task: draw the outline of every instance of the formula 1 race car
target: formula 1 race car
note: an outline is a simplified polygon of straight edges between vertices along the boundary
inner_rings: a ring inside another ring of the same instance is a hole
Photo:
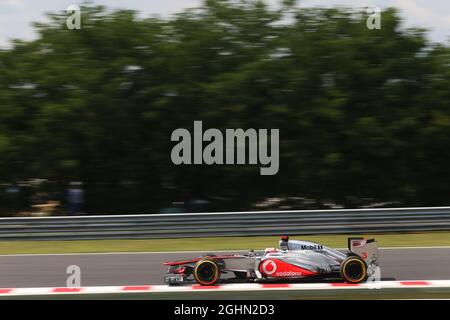
[[[246,254],[238,254],[222,255],[206,254],[201,257],[182,261],[168,262],[163,264],[169,267],[163,281],[168,284],[177,284],[189,282],[194,280],[201,285],[213,285],[221,281],[223,274],[235,274],[234,279],[249,281],[290,281],[302,279],[339,279],[351,283],[359,283],[365,281],[378,270],[378,245],[374,239],[354,238],[348,238],[348,250],[344,251],[329,248],[323,245],[309,241],[289,240],[289,236],[283,236],[279,242],[279,249],[269,248],[259,252],[251,250]]]

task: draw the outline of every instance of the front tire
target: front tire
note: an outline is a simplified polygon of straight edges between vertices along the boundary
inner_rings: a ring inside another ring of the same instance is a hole
[[[340,272],[342,279],[349,283],[359,283],[367,280],[367,267],[365,262],[360,257],[356,256],[350,256],[342,262],[340,268]]]
[[[196,263],[193,274],[194,278],[198,284],[207,286],[208,285],[214,285],[219,281],[221,273],[218,263],[211,259],[203,259]]]

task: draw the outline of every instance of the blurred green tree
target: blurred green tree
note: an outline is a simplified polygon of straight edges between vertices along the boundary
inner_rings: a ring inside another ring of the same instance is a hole
[[[52,13],[48,23],[35,23],[40,36],[34,41],[15,41],[12,48],[0,51],[0,175],[3,182],[19,181],[33,177],[43,177],[64,184],[71,180],[83,180],[87,189],[89,211],[111,212],[154,211],[173,200],[181,200],[188,192],[214,199],[230,199],[221,209],[246,209],[254,202],[270,196],[307,196],[322,202],[331,201],[350,207],[360,205],[365,197],[380,201],[397,201],[406,205],[448,205],[450,163],[450,53],[448,45],[429,43],[424,30],[400,28],[401,20],[395,8],[382,11],[382,30],[367,30],[365,10],[338,8],[297,8],[294,1],[284,1],[276,10],[259,1],[208,0],[199,8],[184,11],[169,18],[138,18],[137,12],[127,10],[111,11],[102,6],[88,5],[82,6],[82,30],[67,30],[63,13]],[[193,120],[202,120],[205,126],[219,128],[280,128],[280,172],[275,176],[259,176],[259,166],[175,166],[170,162],[171,132],[177,128],[192,128]]]

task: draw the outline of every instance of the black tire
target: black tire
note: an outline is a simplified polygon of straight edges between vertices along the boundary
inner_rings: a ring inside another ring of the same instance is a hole
[[[350,256],[344,260],[341,264],[340,268],[340,272],[342,279],[349,283],[358,283],[363,282],[367,280],[367,267],[365,262],[358,256]]]
[[[193,274],[194,278],[198,284],[207,286],[208,285],[213,285],[217,283],[220,279],[221,272],[220,267],[214,260],[205,258],[197,262],[194,269]]]

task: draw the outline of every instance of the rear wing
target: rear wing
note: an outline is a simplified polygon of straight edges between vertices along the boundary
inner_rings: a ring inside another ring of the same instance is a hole
[[[378,242],[374,239],[367,239],[360,237],[355,237],[353,238],[348,238],[348,249],[353,253],[361,257],[366,263],[368,267],[374,266],[378,266]]]

